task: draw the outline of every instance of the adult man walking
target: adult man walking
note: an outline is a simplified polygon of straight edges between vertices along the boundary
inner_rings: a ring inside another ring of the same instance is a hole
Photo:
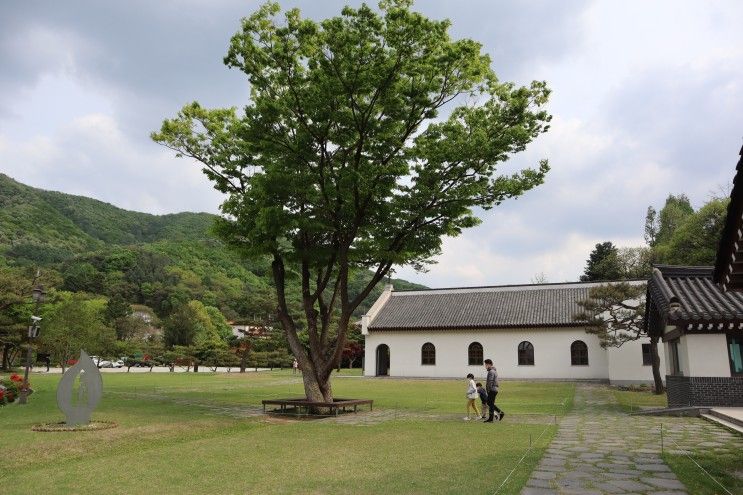
[[[498,413],[498,420],[501,421],[506,414],[495,405],[495,399],[498,393],[499,387],[498,376],[497,371],[493,364],[492,360],[487,359],[483,362],[487,371],[486,384],[486,389],[488,396],[487,402],[489,407],[489,417],[483,422],[493,422],[496,410]]]

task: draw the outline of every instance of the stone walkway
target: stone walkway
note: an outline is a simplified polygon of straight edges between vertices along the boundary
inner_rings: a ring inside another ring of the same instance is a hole
[[[581,384],[576,387],[573,411],[562,419],[556,436],[522,491],[522,495],[570,494],[596,495],[611,494],[678,495],[689,493],[661,458],[660,424],[664,431],[664,447],[667,452],[681,453],[691,449],[743,449],[743,438],[702,419],[642,416],[628,416],[618,406],[610,389],[600,385]]]

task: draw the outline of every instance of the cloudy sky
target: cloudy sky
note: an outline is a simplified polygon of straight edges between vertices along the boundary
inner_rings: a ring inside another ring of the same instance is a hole
[[[743,133],[743,1],[568,1],[418,0],[415,8],[434,18],[451,18],[455,37],[471,37],[483,43],[500,78],[523,84],[535,79],[548,81],[553,93],[549,108],[554,116],[551,130],[513,160],[513,166],[533,165],[541,158],[549,158],[552,168],[545,184],[482,215],[482,225],[446,242],[438,263],[423,275],[402,267],[397,275],[434,287],[525,283],[541,271],[551,283],[577,279],[594,244],[610,239],[620,246],[642,245],[643,220],[648,205],[661,206],[668,193],[686,193],[697,208],[731,181]],[[221,199],[195,165],[152,143],[147,136],[185,103],[196,99],[206,106],[242,106],[247,102],[248,90],[244,76],[221,65],[228,41],[239,25],[239,19],[253,11],[259,3],[251,0],[87,1],[3,2],[0,6],[0,172],[32,186],[89,196],[129,209],[160,214],[187,210],[217,212]],[[283,0],[283,7],[299,6],[305,15],[318,19],[338,13],[346,1]]]

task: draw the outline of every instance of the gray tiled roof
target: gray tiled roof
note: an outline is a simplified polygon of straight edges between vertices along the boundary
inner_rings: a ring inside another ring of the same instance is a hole
[[[369,324],[369,330],[445,329],[550,327],[581,326],[573,318],[580,310],[577,302],[588,298],[590,288],[601,284],[595,283],[570,283],[454,289],[426,290],[394,292]]]
[[[700,328],[708,326],[737,325],[743,322],[743,292],[724,292],[721,287],[713,282],[713,267],[692,267],[659,265],[655,268],[648,287],[649,297],[658,309],[665,324],[692,325]]]

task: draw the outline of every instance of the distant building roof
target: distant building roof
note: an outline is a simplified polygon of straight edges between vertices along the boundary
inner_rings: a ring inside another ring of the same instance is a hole
[[[368,326],[369,330],[397,330],[501,328],[556,327],[574,327],[586,324],[574,321],[574,315],[581,311],[577,302],[588,298],[590,289],[607,282],[545,284],[399,291],[392,291],[386,302],[372,317]],[[644,281],[632,281],[632,283],[644,283]]]
[[[713,278],[715,282],[721,285],[724,290],[743,290],[743,146],[740,152],[741,157],[738,162],[731,192],[726,221],[723,230],[719,244]]]
[[[666,325],[675,325],[683,331],[717,331],[743,327],[743,293],[735,292],[726,292],[713,281],[713,268],[659,265],[654,268],[648,287],[646,322],[652,332],[661,332]]]

